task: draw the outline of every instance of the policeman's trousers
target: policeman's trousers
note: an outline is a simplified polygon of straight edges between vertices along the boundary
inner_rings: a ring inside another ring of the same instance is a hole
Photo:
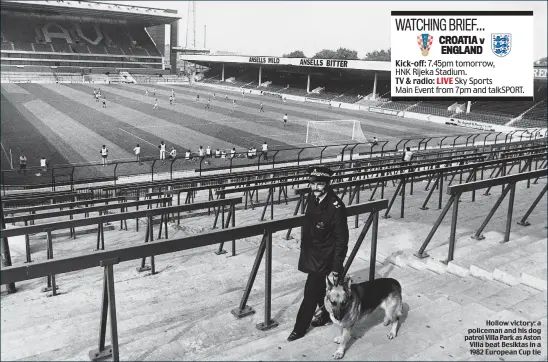
[[[300,334],[304,334],[307,330],[314,316],[317,306],[324,309],[324,301],[326,290],[326,275],[319,273],[309,273],[306,282],[304,292],[304,297],[298,312],[296,322],[293,330]]]

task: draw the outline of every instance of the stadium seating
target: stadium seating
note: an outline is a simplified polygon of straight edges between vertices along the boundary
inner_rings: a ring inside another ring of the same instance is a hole
[[[503,101],[499,102],[487,101],[480,101],[473,104],[471,108],[471,112],[483,114],[500,115],[500,116],[513,118],[518,116],[529,109],[534,106],[534,102],[524,101]]]
[[[380,103],[380,104],[376,106],[382,108],[386,109],[390,109],[402,111],[406,110],[416,104],[415,102],[408,102],[402,101],[400,102],[388,102]]]
[[[461,113],[454,116],[454,118],[479,122],[492,123],[492,124],[503,125],[511,121],[512,118],[484,113],[479,113],[472,112],[468,113]]]
[[[73,60],[78,66],[93,67],[105,67],[105,64],[112,64],[116,67],[123,68],[139,67],[161,69],[162,65],[161,54],[143,26],[90,22],[76,22],[65,20],[55,20],[33,17],[21,17],[3,13],[1,18],[3,59],[5,52],[54,53],[64,54],[55,60],[49,56],[38,58],[34,55],[12,54],[13,60],[2,59],[2,65],[26,64],[16,58],[30,58],[36,65],[63,65]],[[123,58],[115,57],[107,57],[108,55],[127,56]],[[54,36],[48,37],[48,34],[57,34],[61,36]],[[88,61],[83,64],[82,60]],[[91,56],[101,56],[101,58]]]
[[[421,102],[407,110],[413,112],[426,114],[430,114],[443,117],[450,117],[455,113],[446,109],[456,102],[450,101],[436,101],[434,102]]]
[[[522,119],[516,121],[513,125],[514,127],[537,128],[548,128],[548,120],[547,103],[546,99],[537,104],[531,109],[523,115]]]

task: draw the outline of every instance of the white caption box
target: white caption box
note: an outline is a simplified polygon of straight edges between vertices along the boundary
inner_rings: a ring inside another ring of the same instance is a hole
[[[475,99],[513,99],[532,100],[534,89],[532,71],[534,60],[533,37],[533,12],[443,12],[392,12],[391,23],[391,96],[397,100],[414,99],[466,100]]]

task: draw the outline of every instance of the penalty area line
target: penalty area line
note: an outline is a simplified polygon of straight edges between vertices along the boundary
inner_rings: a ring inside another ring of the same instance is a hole
[[[119,128],[120,130],[129,134],[138,139],[142,140],[142,141],[147,143],[153,146],[157,146],[156,145],[150,142],[149,142],[142,138],[137,136],[134,134],[132,134],[132,133],[121,128]]]

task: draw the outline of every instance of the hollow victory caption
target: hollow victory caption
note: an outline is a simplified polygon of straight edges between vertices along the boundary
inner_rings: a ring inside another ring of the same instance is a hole
[[[448,100],[463,101],[481,99],[533,100],[533,78],[530,73],[534,62],[533,45],[533,11],[508,12],[502,11],[393,11],[391,19],[391,96],[393,100]]]

